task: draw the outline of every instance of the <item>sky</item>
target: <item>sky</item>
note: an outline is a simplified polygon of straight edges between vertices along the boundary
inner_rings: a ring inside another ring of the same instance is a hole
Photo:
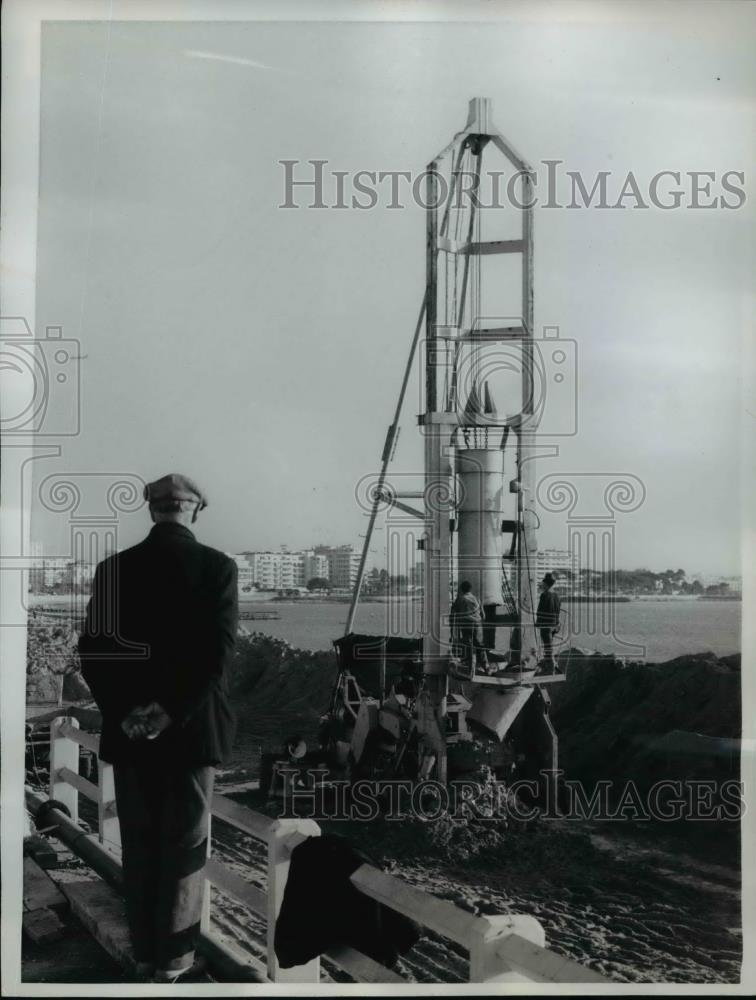
[[[543,176],[549,158],[591,179],[606,169],[614,196],[631,170],[643,191],[658,171],[715,171],[714,194],[725,171],[745,171],[746,201],[742,209],[535,209],[535,330],[554,325],[576,354],[577,434],[557,439],[559,453],[539,463],[538,477],[626,474],[642,482],[646,498],[637,510],[616,516],[617,565],[731,574],[739,573],[742,376],[745,323],[754,268],[752,166],[754,159],[753,7],[741,4],[742,32],[712,7],[672,5],[652,26],[638,18],[528,19],[486,24],[47,22],[43,27],[36,331],[58,326],[80,356],[80,392],[58,400],[62,422],[80,412],[80,431],[64,441],[60,458],[42,456],[35,462],[37,498],[58,479],[75,479],[98,517],[109,482],[151,480],[171,471],[186,472],[203,485],[211,501],[197,529],[202,540],[226,551],[358,541],[367,520],[355,495],[363,478],[377,470],[425,284],[425,214],[417,204],[391,210],[387,196],[372,210],[284,208],[284,160],[327,159],[327,169],[418,172],[464,126],[470,97],[490,96],[497,127]],[[413,374],[394,468],[404,474],[421,470],[419,376]],[[34,506],[33,536],[47,554],[67,554],[73,514],[52,510],[49,499]],[[541,511],[540,547],[566,547],[567,515]],[[118,547],[135,543],[150,526],[144,508],[119,516]],[[373,562],[381,563],[385,532],[376,534]]]

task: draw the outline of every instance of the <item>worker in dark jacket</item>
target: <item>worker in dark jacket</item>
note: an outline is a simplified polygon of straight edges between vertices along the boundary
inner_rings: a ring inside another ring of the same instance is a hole
[[[558,594],[553,589],[555,578],[552,573],[546,573],[542,582],[542,592],[539,599],[536,617],[536,625],[539,629],[544,653],[544,667],[546,672],[553,672],[556,666],[556,662],[553,653],[553,636],[559,630],[561,602]]]
[[[142,542],[98,564],[79,648],[83,674],[103,715],[100,757],[114,765],[115,792],[121,832],[126,906],[135,957],[141,973],[161,982],[174,982],[193,967],[202,903],[209,818],[215,767],[227,757],[233,738],[233,718],[228,698],[227,675],[237,635],[237,564],[222,553],[197,542],[189,527],[206,504],[205,496],[189,478],[172,473],[144,488],[154,526]]]
[[[451,607],[450,616],[450,623],[463,649],[466,660],[472,671],[477,663],[483,673],[488,673],[489,664],[482,631],[483,613],[481,602],[473,592],[471,583],[465,580],[460,583],[457,595]]]

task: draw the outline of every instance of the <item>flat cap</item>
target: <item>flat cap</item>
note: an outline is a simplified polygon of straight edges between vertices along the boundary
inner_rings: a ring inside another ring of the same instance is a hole
[[[207,507],[207,500],[204,494],[193,480],[186,476],[176,473],[172,473],[164,476],[146,485],[144,491],[144,498],[150,503],[157,503],[174,500],[181,500],[194,502],[199,504],[199,511]]]

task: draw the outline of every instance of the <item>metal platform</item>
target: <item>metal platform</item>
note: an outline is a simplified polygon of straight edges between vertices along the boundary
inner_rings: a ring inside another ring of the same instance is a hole
[[[521,675],[504,676],[500,677],[484,675],[476,675],[471,679],[473,683],[501,687],[537,686],[554,684],[566,681],[566,674],[543,675],[539,676],[531,672],[524,671]]]

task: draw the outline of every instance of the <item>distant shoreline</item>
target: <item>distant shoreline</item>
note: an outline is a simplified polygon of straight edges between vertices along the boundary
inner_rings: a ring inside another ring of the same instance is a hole
[[[738,593],[729,595],[673,595],[581,594],[571,595],[559,594],[564,603],[627,603],[636,601],[647,602],[666,602],[673,601],[687,602],[700,600],[713,601],[742,601],[742,595]],[[351,597],[344,595],[330,597],[324,596],[313,597],[292,595],[280,597],[276,595],[265,598],[249,598],[242,594],[239,599],[240,603],[263,603],[267,602],[284,603],[323,603],[330,604],[351,602]],[[369,603],[384,604],[393,602],[422,601],[422,595],[407,595],[385,596],[368,595],[360,597],[360,603]]]
[[[564,603],[613,603],[646,602],[684,602],[697,601],[742,602],[742,594],[734,593],[725,595],[645,595],[610,594],[594,595],[586,594],[560,595]],[[347,595],[325,596],[280,596],[276,593],[257,592],[254,596],[246,594],[239,595],[239,605],[269,604],[349,604],[352,598]],[[89,595],[51,594],[29,594],[29,608],[37,608],[45,606],[64,606],[78,600],[83,610],[89,599]],[[396,602],[419,601],[423,599],[421,595],[407,594],[405,595],[367,595],[360,597],[360,604],[386,604]]]

